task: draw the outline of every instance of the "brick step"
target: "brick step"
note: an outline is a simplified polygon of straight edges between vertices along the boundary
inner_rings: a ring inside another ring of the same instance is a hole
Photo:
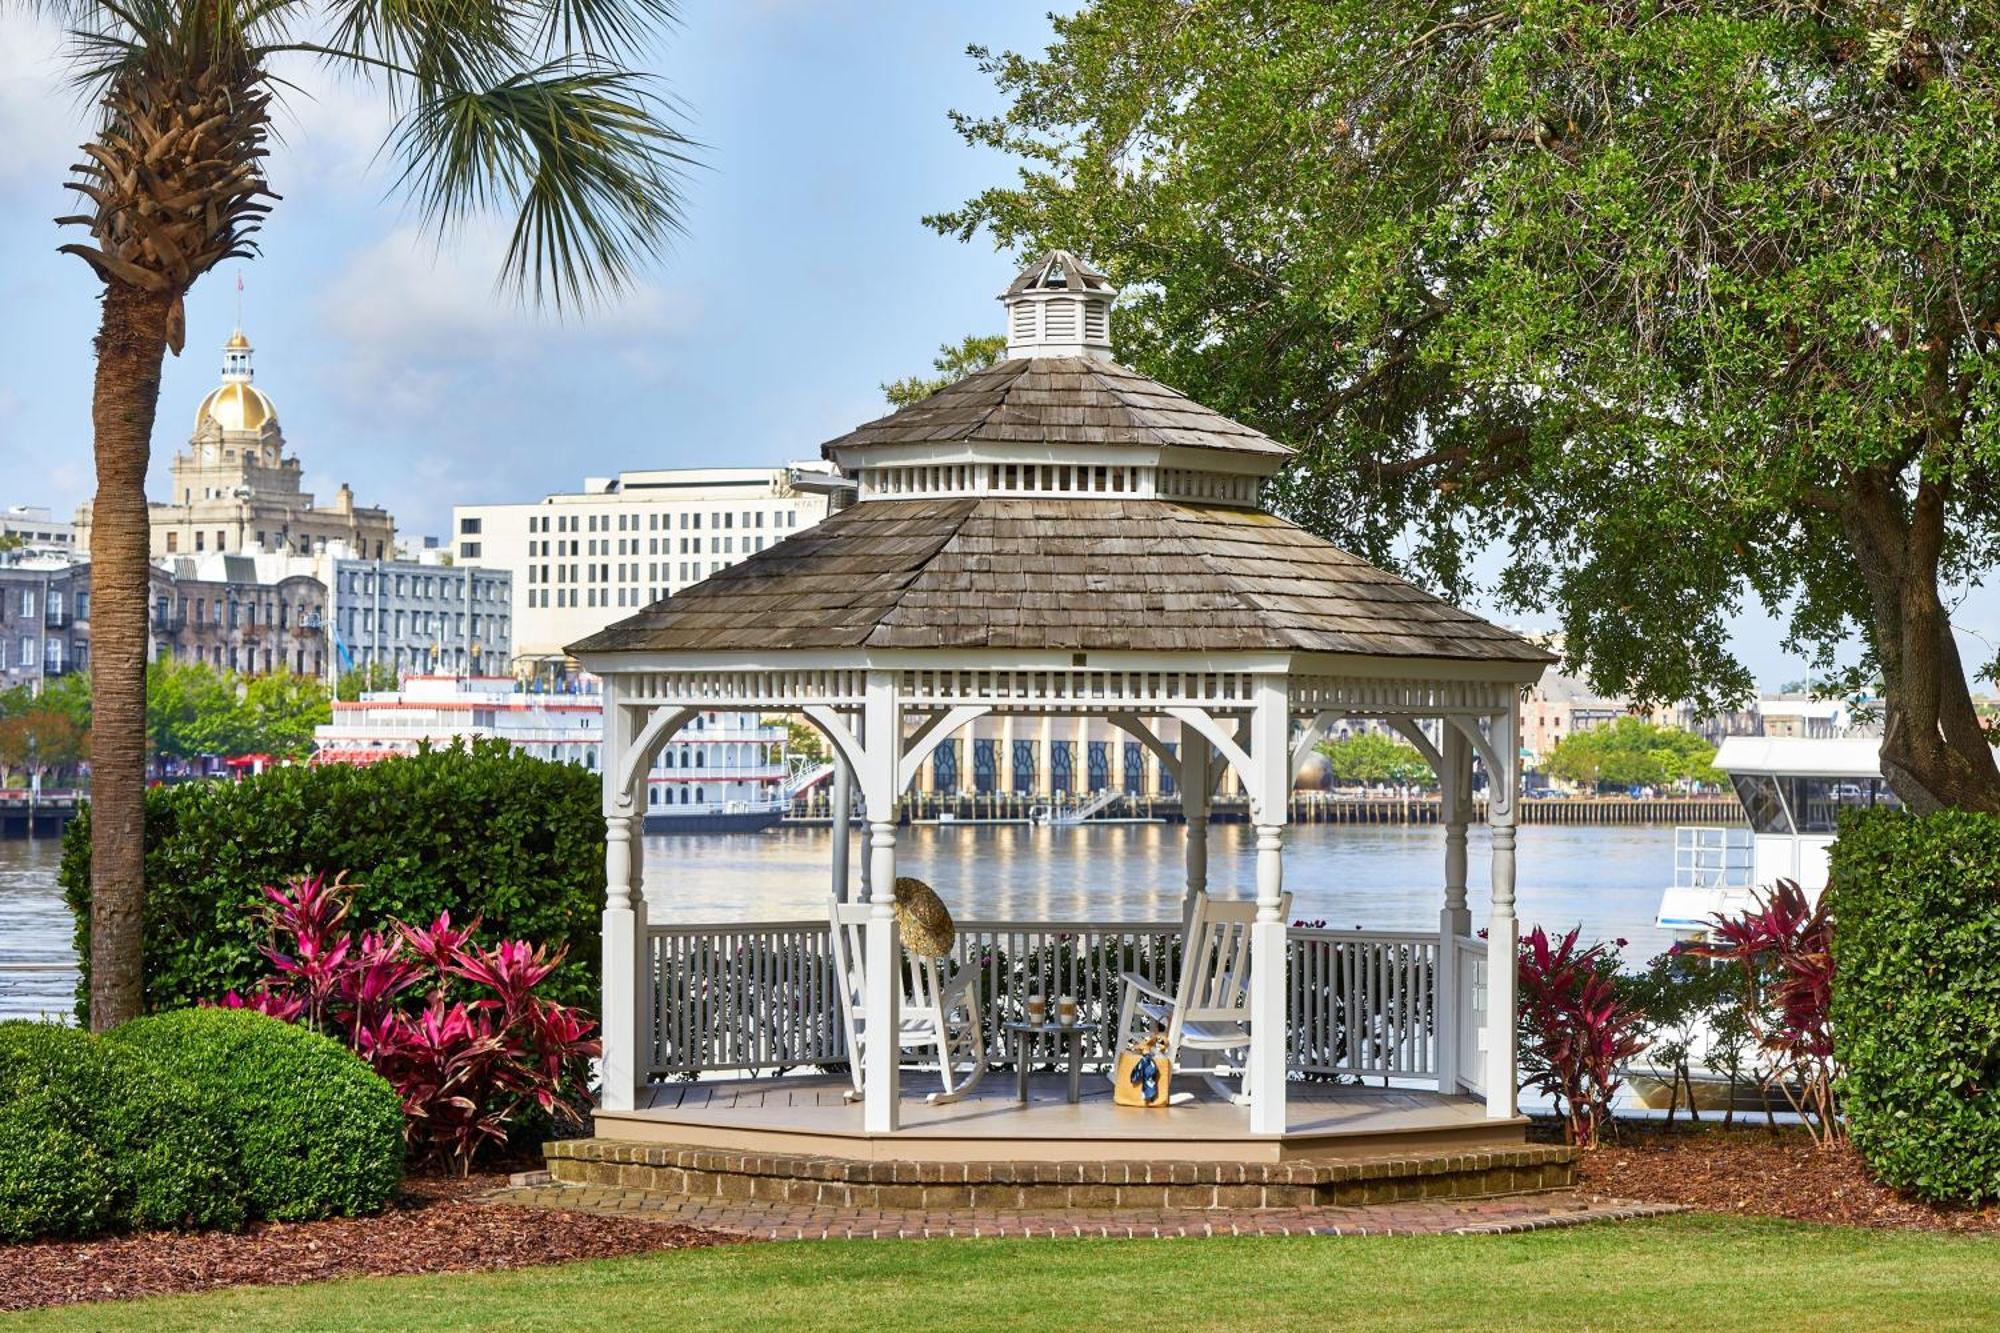
[[[700,1147],[607,1139],[548,1142],[543,1153],[555,1183],[614,1187],[686,1198],[747,1199],[856,1208],[1107,1209],[1240,1209],[1349,1206],[1422,1200],[1482,1198],[1572,1188],[1576,1179],[1574,1147],[1532,1145],[1452,1151],[1416,1151],[1371,1158],[1297,1159],[1280,1162],[890,1162],[813,1155],[743,1154]]]

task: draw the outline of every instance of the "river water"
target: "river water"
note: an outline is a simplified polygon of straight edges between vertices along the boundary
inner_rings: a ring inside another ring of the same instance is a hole
[[[1182,829],[1164,824],[1120,824],[1057,830],[1019,825],[916,826],[898,831],[899,871],[925,878],[960,919],[1158,921],[1177,919],[1182,888]],[[1585,939],[1625,939],[1627,962],[1639,964],[1671,942],[1652,923],[1662,889],[1672,878],[1671,826],[1533,826],[1518,832],[1516,909],[1525,929],[1539,923],[1553,931],[1581,924]],[[645,891],[655,922],[797,920],[823,912],[833,839],[824,827],[785,827],[754,834],[647,837]],[[1294,896],[1291,916],[1340,928],[1435,929],[1441,896],[1443,830],[1435,826],[1299,825],[1288,830],[1284,882]],[[58,844],[0,840],[0,1017],[69,1010],[72,989],[70,923],[55,886]],[[1248,825],[1216,825],[1210,835],[1210,889],[1217,894],[1254,894],[1254,831]],[[1486,920],[1488,841],[1483,827],[1470,831],[1470,902],[1476,927]]]

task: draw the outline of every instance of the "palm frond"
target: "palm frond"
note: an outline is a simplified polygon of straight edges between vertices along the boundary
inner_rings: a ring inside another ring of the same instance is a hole
[[[600,60],[578,57],[551,62],[484,87],[440,88],[413,105],[394,135],[395,151],[405,164],[401,179],[428,222],[449,233],[471,212],[511,207],[517,214],[500,278],[504,288],[561,306],[596,301],[628,286],[635,271],[681,229],[680,172],[692,162],[692,141],[667,122],[663,102],[649,92],[645,77]]]
[[[652,33],[679,22],[677,0],[538,0],[545,15],[540,37],[546,50],[566,54],[625,56],[637,51]]]

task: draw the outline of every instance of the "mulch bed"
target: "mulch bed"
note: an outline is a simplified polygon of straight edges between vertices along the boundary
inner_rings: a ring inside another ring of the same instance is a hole
[[[506,1185],[504,1173],[464,1178],[411,1177],[397,1201],[380,1216],[301,1223],[256,1223],[241,1233],[154,1233],[0,1246],[0,1312],[87,1301],[203,1291],[246,1284],[286,1285],[343,1277],[494,1270],[739,1242],[741,1238],[686,1226],[479,1202],[473,1196]]]
[[[1802,1130],[1782,1129],[1775,1134],[1764,1126],[1675,1126],[1621,1122],[1615,1139],[1580,1158],[1580,1187],[1588,1193],[1638,1201],[1678,1203],[1711,1212],[1775,1217],[1817,1223],[1978,1233],[2000,1233],[2000,1208],[1942,1208],[1928,1205],[1874,1181],[1850,1145],[1820,1150]]]

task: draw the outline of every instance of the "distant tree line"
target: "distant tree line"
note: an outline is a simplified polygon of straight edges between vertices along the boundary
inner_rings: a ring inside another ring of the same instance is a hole
[[[146,714],[148,749],[153,761],[193,762],[204,758],[262,754],[294,759],[310,752],[315,727],[330,720],[329,691],[317,678],[282,672],[247,678],[202,664],[159,661],[147,667]],[[0,781],[40,775],[45,784],[75,779],[88,759],[92,701],[89,676],[77,672],[52,679],[38,693],[24,685],[0,693]]]

